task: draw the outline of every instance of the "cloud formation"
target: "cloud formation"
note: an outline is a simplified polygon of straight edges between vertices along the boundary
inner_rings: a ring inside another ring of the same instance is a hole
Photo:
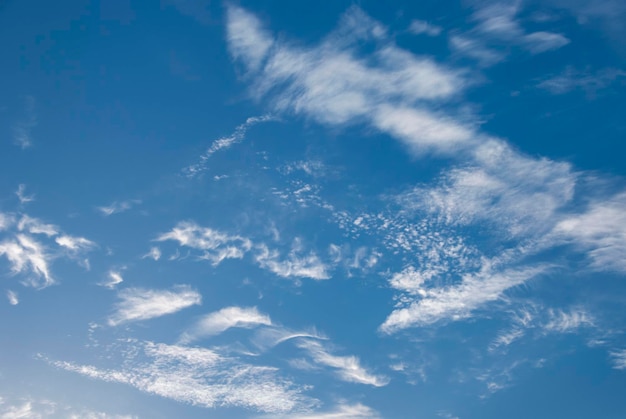
[[[122,383],[132,386],[142,391],[193,405],[207,408],[224,407],[239,407],[265,413],[279,414],[291,412],[306,411],[317,405],[317,401],[302,394],[306,389],[280,376],[279,371],[275,368],[250,364],[235,358],[223,356],[214,350],[156,343],[131,341],[120,369],[105,369],[90,365],[83,365],[62,361],[47,361],[54,366],[99,380]]]
[[[358,358],[354,356],[340,356],[331,354],[323,344],[316,340],[306,339],[302,339],[297,345],[301,348],[307,351],[313,361],[317,364],[335,369],[338,377],[344,381],[380,387],[387,385],[390,381],[387,377],[370,373],[367,369],[362,366]]]
[[[218,311],[205,315],[190,328],[182,334],[178,341],[182,344],[188,344],[202,338],[219,334],[232,327],[243,328],[252,328],[260,325],[264,325],[268,326],[272,324],[270,317],[267,315],[258,311],[256,307],[240,307],[235,306],[224,308]]]
[[[109,317],[108,322],[109,326],[117,326],[121,324],[149,319],[171,314],[192,306],[201,304],[202,298],[200,294],[186,285],[174,286],[171,290],[153,290],[141,288],[127,288],[118,292],[118,296],[119,300],[116,304],[114,313]]]
[[[229,6],[227,34],[231,55],[245,66],[252,81],[252,94],[258,98],[270,94],[275,110],[292,112],[310,117],[324,124],[340,125],[364,121],[379,130],[398,137],[413,151],[419,153],[427,151],[448,152],[463,146],[472,136],[472,129],[462,121],[441,113],[430,110],[427,104],[438,104],[459,94],[467,83],[461,72],[454,70],[425,57],[419,57],[399,48],[387,40],[386,29],[366,15],[357,7],[350,8],[343,17],[338,28],[317,46],[310,48],[295,47],[272,37],[255,16],[237,6]],[[376,44],[376,51],[366,60],[357,57],[358,43],[364,41]]]

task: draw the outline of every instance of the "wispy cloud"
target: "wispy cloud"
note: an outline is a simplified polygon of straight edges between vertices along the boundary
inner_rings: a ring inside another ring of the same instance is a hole
[[[121,290],[118,294],[119,301],[115,306],[115,310],[108,320],[108,325],[115,326],[125,323],[150,319],[177,312],[181,310],[192,306],[201,304],[202,297],[198,292],[185,285],[179,285],[170,290],[155,290],[139,288],[128,288]]]
[[[51,224],[47,224],[44,222],[36,218],[33,218],[27,215],[23,215],[18,222],[17,227],[19,231],[23,231],[32,234],[43,234],[50,237],[59,234],[59,230],[57,226]]]
[[[118,285],[124,281],[121,272],[124,268],[117,270],[111,270],[107,273],[105,282],[100,283],[100,285],[106,288],[113,289]]]
[[[130,210],[133,206],[141,204],[142,201],[136,199],[134,200],[129,200],[120,202],[116,201],[107,206],[97,207],[97,210],[104,216],[110,216],[114,214],[121,213]]]
[[[439,26],[430,23],[422,20],[414,19],[408,27],[408,31],[416,35],[423,34],[434,37],[440,35],[443,29]]]
[[[181,335],[179,339],[180,343],[187,344],[202,338],[219,334],[232,327],[243,328],[252,328],[261,325],[271,325],[272,323],[269,316],[258,311],[256,307],[240,307],[235,306],[224,308],[218,311],[205,315],[194,325]]]
[[[329,279],[328,266],[322,262],[320,258],[315,253],[311,252],[303,254],[303,250],[299,241],[295,241],[293,246],[286,259],[281,259],[279,251],[271,250],[264,244],[258,246],[255,259],[261,268],[266,269],[281,277],[290,278],[290,277],[303,278],[309,278],[317,280],[322,280]]]
[[[151,247],[149,252],[142,256],[142,260],[144,258],[150,258],[154,260],[154,261],[158,261],[161,257],[162,254],[160,249],[157,247]]]
[[[45,287],[55,283],[50,273],[49,262],[51,258],[44,249],[43,245],[36,241],[32,237],[22,234],[17,234],[13,240],[6,240],[0,243],[0,256],[6,256],[11,265],[11,269],[14,274],[30,272],[35,276],[30,278],[28,283],[37,287]]]
[[[5,256],[8,260],[13,274],[20,274],[24,276],[22,284],[40,288],[48,286],[55,282],[51,273],[50,266],[54,260],[60,257],[75,259],[94,248],[96,244],[88,239],[64,234],[58,226],[47,223],[37,218],[24,214],[18,217],[14,214],[0,213],[0,230],[4,237],[0,237],[0,256]],[[79,263],[88,265],[88,259],[80,259]]]
[[[40,419],[52,417],[62,417],[70,419],[137,419],[137,416],[114,414],[98,411],[76,406],[69,406],[58,402],[30,397],[21,397],[17,399],[7,400],[0,397],[0,418],[5,419],[16,419],[21,418],[36,419]]]
[[[567,66],[562,73],[550,78],[544,80],[537,84],[537,87],[558,95],[563,94],[579,89],[585,91],[587,95],[592,96],[596,95],[599,91],[607,88],[621,79],[626,78],[626,71],[621,70],[614,68],[607,68],[593,72],[589,69],[579,70],[571,66]]]
[[[59,368],[104,381],[122,383],[132,386],[142,391],[193,405],[207,408],[220,407],[240,407],[266,413],[281,414],[292,412],[307,411],[317,405],[317,401],[304,395],[305,387],[297,385],[282,377],[275,368],[249,364],[236,358],[226,357],[213,350],[147,342],[133,342],[129,342],[129,350],[123,352],[125,356],[120,369],[105,369],[94,366],[60,361],[47,361],[51,364]]]
[[[500,269],[487,262],[478,274],[465,274],[460,284],[447,287],[436,288],[425,290],[422,298],[412,301],[408,307],[394,310],[379,328],[384,333],[393,333],[408,327],[428,325],[443,320],[459,320],[469,317],[473,311],[481,307],[485,304],[501,299],[504,292],[527,281],[545,271],[546,267],[529,267],[518,270],[514,269]]]
[[[253,81],[253,94],[260,97],[271,92],[274,109],[302,114],[325,124],[338,125],[364,121],[376,128],[399,138],[415,152],[433,151],[446,152],[461,146],[471,138],[472,129],[459,120],[427,109],[425,103],[440,103],[457,95],[467,83],[462,74],[428,58],[416,56],[387,42],[375,44],[386,37],[386,30],[356,7],[350,8],[343,17],[338,28],[317,46],[310,48],[298,48],[274,39],[255,16],[240,8],[231,5],[228,17],[227,33],[230,49],[235,59],[247,66]],[[363,41],[374,42],[376,50],[367,60],[358,58],[355,50],[357,43]],[[239,30],[245,25],[246,31]]]
[[[568,312],[561,310],[549,310],[549,321],[543,327],[546,332],[569,333],[578,331],[581,327],[589,327],[594,325],[593,318],[585,311],[581,309],[576,309]]]
[[[373,409],[360,403],[352,404],[346,402],[342,402],[330,410],[323,411],[319,411],[312,413],[297,414],[287,416],[291,419],[375,419],[380,418],[379,413]],[[284,416],[280,416],[277,418],[287,418]]]
[[[7,292],[7,298],[8,300],[11,305],[17,305],[19,302],[18,296],[16,292],[10,290],[8,291]]]
[[[613,364],[613,368],[619,370],[626,370],[626,349],[620,349],[622,350],[617,350],[610,352],[610,354]]]
[[[97,245],[95,243],[85,238],[81,237],[75,237],[67,235],[62,235],[55,238],[55,241],[58,245],[67,249],[70,251],[75,252],[88,250],[93,248]]]
[[[563,217],[554,228],[552,239],[569,243],[573,246],[585,250],[591,260],[592,267],[598,270],[607,270],[626,271],[626,260],[624,256],[626,252],[626,192],[622,192],[610,197],[590,202],[587,209],[578,214],[573,214]]]
[[[170,232],[159,235],[155,240],[158,241],[166,241],[170,240],[177,241],[180,245],[203,251],[201,258],[211,261],[215,265],[217,265],[226,259],[240,259],[251,249],[252,244],[249,239],[236,235],[231,235],[209,228],[202,227],[192,222],[180,222]]]
[[[201,157],[199,162],[185,168],[183,172],[187,177],[191,178],[199,175],[206,170],[208,161],[213,154],[221,150],[227,149],[240,142],[244,139],[247,132],[251,127],[260,123],[277,120],[273,115],[264,115],[257,117],[250,117],[242,124],[238,126],[232,134],[214,141],[211,145]]]
[[[36,111],[36,102],[34,96],[26,96],[24,100],[24,113],[21,119],[14,125],[13,130],[14,135],[13,138],[15,144],[23,149],[28,148],[32,146],[32,130],[37,126],[38,122]]]
[[[520,10],[518,3],[492,3],[478,8],[472,17],[476,25],[471,29],[463,33],[454,33],[450,38],[450,46],[456,53],[476,60],[483,66],[490,66],[505,60],[510,52],[510,46],[516,46],[524,49],[532,54],[538,54],[561,48],[570,43],[569,39],[562,34],[546,31],[527,32],[523,27],[521,22],[517,17]]]
[[[16,192],[16,196],[17,196],[21,204],[25,204],[29,202],[31,202],[35,200],[34,195],[26,195],[26,185],[24,184],[19,184],[18,188]]]
[[[339,378],[345,381],[381,387],[389,384],[389,380],[386,376],[372,374],[365,368],[360,363],[359,359],[354,356],[340,356],[331,354],[323,344],[316,340],[305,339],[298,343],[299,347],[306,350],[314,362],[321,365],[335,369]]]

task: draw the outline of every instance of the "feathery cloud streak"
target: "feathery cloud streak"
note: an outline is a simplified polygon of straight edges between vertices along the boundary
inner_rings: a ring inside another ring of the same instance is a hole
[[[111,326],[116,326],[125,323],[149,319],[171,314],[192,306],[201,304],[202,298],[200,294],[186,285],[179,285],[170,290],[154,290],[138,288],[127,288],[122,290],[118,293],[119,301],[115,306],[115,311],[109,318],[107,323]]]

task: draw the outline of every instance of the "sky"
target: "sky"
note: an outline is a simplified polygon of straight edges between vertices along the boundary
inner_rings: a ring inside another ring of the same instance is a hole
[[[60,2],[0,1],[0,264],[0,418],[293,418],[297,419],[422,418],[625,418],[626,376],[626,3],[616,0],[430,1],[250,1],[164,0],[160,2],[71,0]]]

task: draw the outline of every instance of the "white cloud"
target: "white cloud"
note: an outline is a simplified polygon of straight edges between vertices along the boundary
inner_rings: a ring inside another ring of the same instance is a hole
[[[177,312],[188,307],[201,304],[201,295],[196,291],[185,285],[176,286],[171,290],[153,290],[138,288],[127,288],[122,290],[117,294],[120,300],[115,306],[115,312],[109,317],[108,324],[114,326],[124,323],[150,319]]]
[[[50,273],[49,266],[49,256],[45,251],[43,246],[32,238],[23,234],[17,234],[14,240],[7,240],[0,243],[0,256],[4,255],[9,261],[11,265],[11,269],[14,274],[31,272],[34,276],[29,279],[29,283],[36,287],[45,287],[55,283]]]
[[[339,125],[364,120],[379,130],[398,136],[415,150],[445,152],[466,140],[471,132],[463,123],[448,116],[434,113],[424,108],[414,109],[409,106],[420,101],[438,103],[459,93],[466,83],[461,73],[439,64],[428,58],[416,56],[387,42],[381,43],[367,59],[357,58],[354,50],[356,41],[378,42],[385,39],[385,29],[354,6],[346,12],[337,30],[314,48],[301,48],[279,41],[271,41],[267,32],[263,30],[257,18],[240,8],[233,8],[234,12],[229,14],[229,27],[248,25],[247,30],[239,33],[237,38],[230,39],[229,45],[237,60],[243,62],[254,75],[252,91],[258,98],[271,92],[275,109],[306,115],[324,124]],[[274,46],[249,54],[240,51],[247,51],[249,45],[257,43],[260,38]],[[401,113],[403,118],[395,117],[395,113]]]
[[[16,196],[17,196],[21,204],[23,204],[34,201],[35,200],[34,195],[26,195],[25,191],[26,189],[26,185],[22,184],[20,184],[16,192]]]
[[[540,31],[529,33],[524,29],[516,16],[519,12],[519,4],[488,3],[487,6],[481,7],[475,12],[472,18],[476,23],[475,27],[463,34],[455,34],[450,37],[450,45],[455,52],[477,60],[484,66],[493,65],[504,60],[511,46],[518,46],[533,54],[538,54],[561,48],[571,41],[562,34],[546,31]]]
[[[81,237],[75,237],[67,235],[62,235],[55,238],[55,242],[60,246],[65,248],[72,252],[76,252],[88,250],[95,247],[95,243],[85,238]]]
[[[290,277],[309,278],[316,280],[322,280],[329,279],[328,267],[323,263],[317,255],[311,252],[307,254],[301,255],[301,249],[298,241],[296,241],[289,254],[287,259],[281,260],[279,252],[270,250],[266,245],[262,244],[258,246],[258,250],[255,259],[262,269],[266,269],[281,277],[290,278]]]
[[[316,405],[317,401],[302,394],[305,389],[280,376],[275,368],[248,364],[238,359],[224,356],[213,350],[144,342],[134,342],[130,341],[128,350],[122,352],[125,357],[122,361],[120,369],[103,369],[92,366],[60,361],[47,361],[56,367],[100,380],[128,384],[142,391],[193,405],[207,408],[222,407],[240,407],[267,413],[277,414],[307,410]]]
[[[245,61],[247,66],[253,71],[258,69],[267,55],[274,42],[270,34],[265,31],[257,18],[243,9],[232,5],[227,8],[227,38],[231,54],[236,59]]]
[[[9,290],[7,292],[7,298],[10,304],[13,305],[17,305],[19,302],[18,296],[16,292]]]
[[[252,340],[253,344],[262,351],[272,348],[284,342],[294,339],[305,338],[325,340],[328,338],[314,329],[302,331],[296,331],[280,326],[273,326],[271,327],[264,327],[256,332]]]
[[[242,124],[238,126],[232,134],[214,141],[204,154],[200,156],[200,161],[183,169],[183,173],[188,177],[191,178],[199,175],[206,170],[209,158],[215,153],[221,150],[227,149],[240,142],[244,139],[247,132],[252,126],[262,123],[277,120],[273,115],[263,115],[256,117],[250,117]],[[214,179],[219,180],[228,177],[226,174],[222,176],[215,176]]]
[[[110,289],[114,289],[117,285],[123,282],[124,280],[121,274],[120,270],[110,270],[107,274],[107,278],[104,282],[100,284],[102,286]]]
[[[411,33],[418,35],[423,34],[434,37],[440,35],[443,29],[441,27],[422,20],[414,19],[411,23],[408,29]]]
[[[36,218],[33,218],[27,215],[23,215],[20,219],[17,226],[19,231],[25,231],[32,234],[43,234],[49,237],[59,234],[58,227],[51,224],[47,224]]]
[[[210,260],[215,266],[225,259],[234,258],[241,259],[247,251],[251,250],[252,244],[249,239],[236,235],[229,235],[210,228],[201,227],[192,222],[181,222],[169,232],[161,235],[154,240],[159,241],[175,240],[182,246],[204,251],[202,258]]]
[[[394,310],[379,328],[384,333],[391,334],[403,329],[411,327],[429,325],[442,320],[459,320],[469,317],[473,312],[487,303],[501,299],[505,291],[521,284],[545,271],[542,267],[500,270],[496,267],[492,267],[490,262],[485,262],[482,270],[478,273],[464,275],[460,284],[449,286],[424,290],[423,297],[410,303],[409,307]]]
[[[129,210],[136,205],[141,204],[142,200],[129,200],[125,201],[118,202],[116,201],[107,206],[97,207],[97,210],[104,216],[109,216],[118,213],[124,212]]]
[[[354,356],[339,356],[331,354],[321,343],[315,340],[305,339],[298,343],[299,347],[307,351],[315,363],[336,369],[338,377],[344,381],[370,385],[377,387],[381,387],[386,385],[390,382],[387,377],[380,375],[375,375],[367,371],[360,363],[359,359]]]
[[[504,54],[486,46],[484,42],[478,39],[468,35],[454,35],[450,37],[449,42],[451,49],[458,54],[463,55],[476,60],[483,66],[488,67],[506,59]]]
[[[380,418],[380,414],[373,409],[360,403],[352,404],[344,402],[336,406],[331,410],[311,413],[297,414],[287,416],[291,419],[375,419]]]
[[[552,237],[553,239],[567,242],[578,248],[585,250],[592,261],[592,267],[598,270],[607,270],[626,271],[626,217],[626,192],[622,192],[606,199],[592,201],[586,210],[579,214],[573,214],[565,217],[555,226]]]
[[[549,231],[556,221],[559,210],[572,200],[578,175],[572,171],[570,164],[543,159],[531,158],[515,151],[507,144],[498,140],[486,140],[473,153],[474,163],[464,167],[447,171],[440,181],[440,186],[428,188],[415,188],[412,192],[399,197],[400,202],[408,208],[425,209],[434,214],[446,223],[464,225],[482,222],[506,231],[513,236],[522,236],[535,235]]]
[[[158,261],[160,259],[162,254],[160,249],[157,247],[151,247],[150,251],[141,257],[144,258],[150,258],[154,260],[154,261]]]
[[[538,31],[540,32],[534,32],[524,36],[523,41],[526,48],[533,54],[537,54],[560,48],[570,43],[570,40],[561,34],[548,32]]]
[[[600,90],[607,88],[619,79],[626,77],[626,71],[613,68],[607,68],[594,72],[588,69],[582,70],[578,70],[571,66],[567,66],[562,73],[542,81],[536,86],[555,94],[564,94],[576,89],[582,89],[589,95],[593,96]]]
[[[179,342],[184,344],[188,344],[202,338],[219,334],[230,328],[236,327],[241,328],[252,328],[261,325],[271,325],[272,323],[269,316],[258,311],[256,307],[251,307],[247,308],[234,306],[232,307],[227,307],[204,316],[194,325],[181,335]]]
[[[549,315],[550,319],[548,323],[544,325],[544,330],[548,332],[568,333],[577,331],[583,327],[589,327],[594,325],[592,317],[583,310],[579,309],[567,312],[560,310],[550,310]]]
[[[0,212],[0,231],[3,231],[9,228],[14,223],[14,219],[12,215],[3,213]]]
[[[610,352],[611,357],[613,362],[613,368],[619,370],[626,370],[626,349],[621,349],[623,350],[617,350]]]
[[[54,417],[60,417],[72,419],[137,419],[137,416],[112,414],[73,406],[69,406],[49,400],[41,399],[38,400],[31,397],[23,397],[16,400],[5,400],[0,396],[0,419],[19,419],[17,418],[40,419]]]
[[[32,146],[32,130],[37,126],[38,122],[36,111],[36,102],[34,97],[30,96],[26,96],[24,101],[25,103],[25,108],[23,117],[14,125],[13,130],[14,135],[13,137],[14,143],[23,149],[28,148]]]

